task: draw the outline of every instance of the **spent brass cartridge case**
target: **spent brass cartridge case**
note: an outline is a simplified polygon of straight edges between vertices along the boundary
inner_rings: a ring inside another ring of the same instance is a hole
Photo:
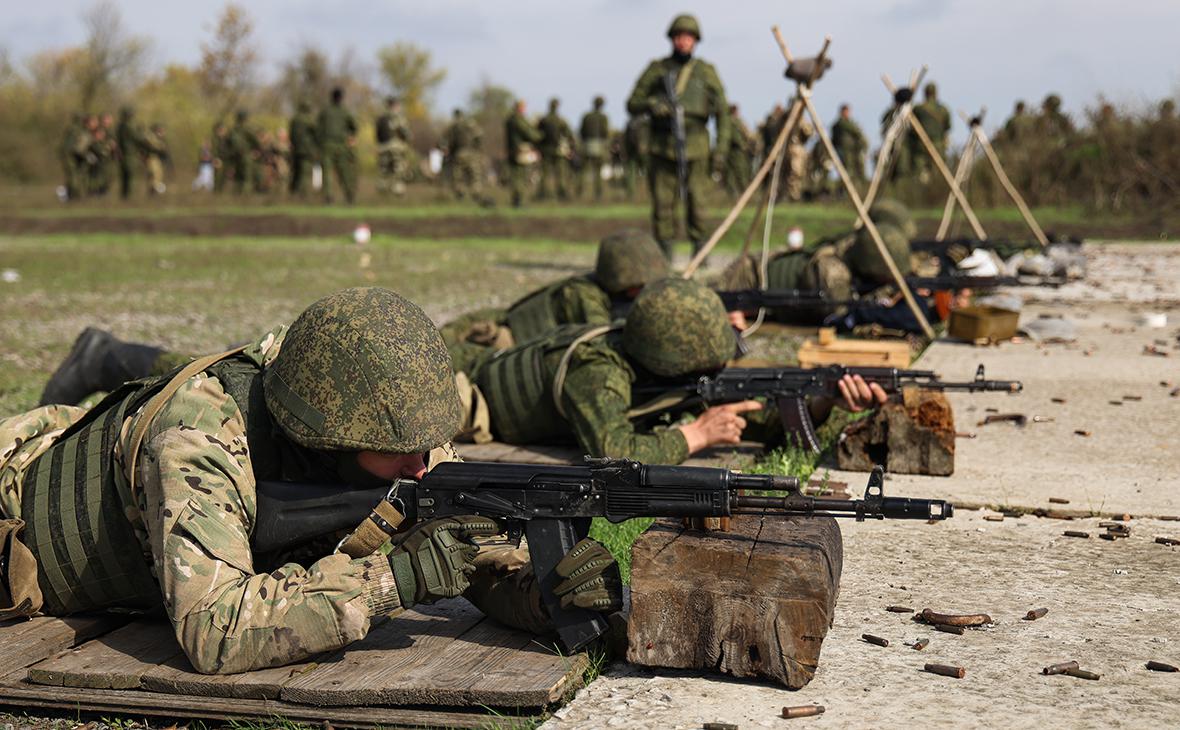
[[[1070,669],[1077,669],[1079,666],[1078,662],[1074,661],[1068,661],[1066,662],[1056,663],[1043,668],[1042,673],[1045,675],[1052,675],[1061,674]]]
[[[824,713],[826,709],[824,706],[816,705],[806,705],[802,706],[783,707],[781,717],[788,719],[816,716]]]
[[[865,633],[867,634],[862,634],[862,639],[868,643],[883,647],[889,647],[889,641],[885,638]]]
[[[938,675],[962,679],[965,675],[965,669],[961,667],[931,663],[927,663],[924,667],[925,671]]]

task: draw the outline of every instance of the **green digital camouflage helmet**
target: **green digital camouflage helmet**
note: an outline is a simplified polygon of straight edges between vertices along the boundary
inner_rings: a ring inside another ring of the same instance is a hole
[[[649,371],[659,376],[674,377],[721,368],[735,353],[735,336],[724,307],[716,293],[700,283],[680,278],[669,278],[647,285],[638,297],[626,318],[622,338],[625,351]]]
[[[897,199],[883,198],[874,202],[869,211],[870,218],[879,226],[884,225],[890,225],[898,227],[909,241],[917,236],[917,228],[907,207]]]
[[[700,26],[696,17],[690,14],[682,14],[675,17],[669,27],[666,35],[671,38],[680,33],[687,33],[694,36],[699,42],[701,38]]]
[[[640,287],[668,276],[668,262],[657,242],[648,232],[636,229],[625,229],[609,235],[601,240],[598,250],[595,271],[595,278],[600,286],[612,295],[620,294],[631,288]]]
[[[274,419],[293,441],[308,448],[328,450],[365,450],[403,454],[425,452],[451,439],[460,428],[461,409],[448,352],[436,327],[418,306],[390,290],[373,287],[346,289],[319,300],[302,313],[290,327],[278,356],[264,373],[265,402]]]
[[[862,279],[883,284],[893,283],[894,279],[878,250],[867,228],[862,228],[857,233],[855,241],[848,253],[847,264],[856,276]],[[911,273],[910,247],[909,240],[898,226],[880,222],[877,227],[887,250],[903,276]]]
[[[1046,96],[1042,104],[1043,107],[1051,111],[1055,111],[1059,110],[1062,104],[1062,99],[1057,93],[1051,93]]]

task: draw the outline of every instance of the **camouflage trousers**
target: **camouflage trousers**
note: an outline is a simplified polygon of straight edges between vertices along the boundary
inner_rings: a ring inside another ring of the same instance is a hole
[[[541,174],[536,199],[541,200],[551,197],[551,186],[558,199],[565,200],[569,198],[569,163],[567,159],[558,155],[542,155],[541,166]]]
[[[338,144],[324,147],[322,158],[323,171],[322,190],[325,200],[332,201],[330,178],[333,173],[344,193],[345,200],[351,204],[355,198],[356,180],[356,162],[355,155],[352,149],[345,145]]]
[[[650,157],[649,172],[649,186],[652,198],[652,216],[653,234],[670,258],[672,242],[677,238],[677,210],[681,201],[676,161],[654,155]],[[708,159],[689,160],[685,212],[687,236],[694,243],[694,251],[707,237],[702,215],[704,191],[708,177]]]
[[[379,193],[401,196],[405,194],[408,175],[408,160],[407,151],[404,146],[391,145],[378,150],[377,161],[378,172],[376,186]]]
[[[482,154],[473,150],[461,150],[455,154],[451,164],[451,187],[456,198],[469,197],[474,200],[479,201],[483,199],[483,180],[485,173],[484,163]]]
[[[602,200],[604,191],[603,168],[606,161],[603,157],[585,157],[583,161],[583,168],[581,172],[579,187],[579,196],[583,195],[589,187],[593,189],[594,200]],[[587,178],[591,181],[591,185],[586,185]]]

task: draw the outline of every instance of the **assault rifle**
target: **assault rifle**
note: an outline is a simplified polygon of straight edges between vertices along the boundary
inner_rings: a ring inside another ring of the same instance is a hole
[[[673,107],[672,126],[675,145],[679,201],[683,205],[687,205],[688,183],[688,168],[686,135],[684,109],[676,91],[678,77],[676,71],[670,71],[663,76],[664,89],[669,103]],[[681,73],[686,72],[683,68]]]
[[[926,289],[934,291],[968,289],[987,289],[999,287],[1024,286],[1039,286],[1058,287],[1067,283],[1063,277],[1045,276],[975,276],[950,274],[926,277],[907,277],[907,284],[913,289]]]
[[[686,397],[660,409],[664,413],[682,411],[700,404],[714,405],[760,398],[774,399],[787,435],[800,446],[819,453],[820,447],[806,399],[811,395],[835,399],[841,398],[838,383],[844,375],[859,375],[868,383],[878,383],[889,396],[907,387],[946,392],[996,392],[1019,393],[1023,387],[1020,381],[986,380],[984,366],[980,365],[973,380],[964,382],[945,382],[933,371],[890,368],[831,365],[818,368],[727,368],[712,376],[701,376],[695,380],[669,383],[664,381],[635,389],[635,394],[645,394],[658,399],[681,391]]]
[[[834,306],[852,303],[847,301],[831,300],[820,290],[779,289],[744,289],[742,290],[716,291],[727,311],[754,311],[764,307],[772,309],[801,307]]]
[[[642,517],[717,517],[746,514],[778,517],[827,515],[853,518],[943,520],[953,516],[953,506],[945,501],[883,496],[883,468],[874,468],[862,500],[845,500],[804,496],[795,477],[745,474],[718,468],[644,465],[631,460],[587,457],[583,466],[458,462],[441,463],[420,480],[397,480],[390,486],[363,490],[283,482],[259,482],[253,548],[260,552],[282,549],[359,525],[381,499],[390,502],[406,519],[407,524],[439,517],[474,514],[496,520],[509,539],[519,545],[522,535],[527,540],[533,567],[546,605],[566,651],[576,651],[604,633],[608,625],[603,614],[583,609],[563,609],[553,591],[560,579],[553,569],[563,556],[588,533],[591,518],[601,517],[613,522]]]

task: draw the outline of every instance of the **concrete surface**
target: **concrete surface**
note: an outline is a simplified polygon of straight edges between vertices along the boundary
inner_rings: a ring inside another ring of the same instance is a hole
[[[1131,537],[1114,542],[1098,539],[1098,518],[1063,520],[1030,516],[985,522],[995,512],[962,510],[947,523],[842,523],[846,556],[841,596],[814,682],[800,691],[675,671],[655,673],[617,662],[542,728],[700,728],[704,722],[726,722],[749,728],[818,723],[824,727],[924,728],[1173,727],[1180,725],[1180,674],[1149,673],[1144,666],[1149,659],[1180,665],[1180,551],[1154,542],[1156,536],[1180,537],[1180,523],[1143,517],[1180,514],[1180,398],[1168,395],[1180,382],[1180,247],[1132,244],[1088,247],[1088,280],[1054,290],[1025,290],[1025,319],[1045,314],[1068,316],[1079,326],[1078,341],[1070,344],[1009,343],[988,349],[944,342],[933,345],[915,366],[933,369],[949,380],[969,379],[981,361],[991,377],[1024,381],[1023,395],[953,395],[958,429],[978,436],[959,440],[955,475],[946,479],[896,475],[886,483],[886,494],[947,498],[959,504],[1002,505],[1100,514],[1131,513]],[[989,613],[995,625],[958,636],[940,633],[883,609],[891,603],[948,612]],[[1006,423],[978,426],[989,408],[1054,418],[1022,429]],[[1041,667],[1069,659],[1102,676],[1098,681],[1040,674]],[[782,706],[824,704],[828,711],[818,718],[782,720]],[[963,666],[967,676],[956,680],[921,671],[925,661]],[[1169,326],[1151,330],[1137,323],[1143,311],[1166,312]],[[860,640],[864,632],[886,637],[892,644],[885,649]],[[832,472],[854,490],[866,475]],[[1027,611],[1044,606],[1050,613],[1038,621],[1021,620]],[[931,645],[919,653],[903,643],[927,637]],[[1089,540],[1062,536],[1066,529],[1090,532]],[[1141,354],[1151,344],[1169,353],[1167,357]]]

